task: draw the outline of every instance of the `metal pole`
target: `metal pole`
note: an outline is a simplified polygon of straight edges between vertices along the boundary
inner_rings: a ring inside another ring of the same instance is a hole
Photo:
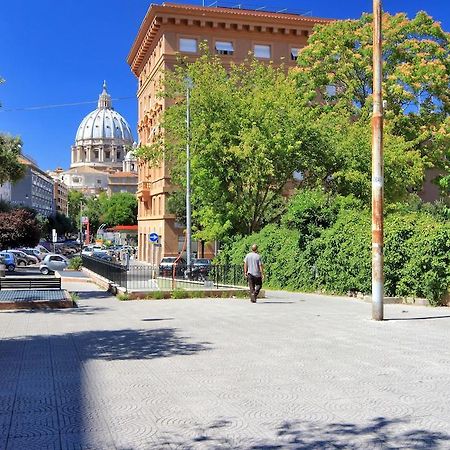
[[[382,90],[382,9],[381,0],[373,0],[373,106],[372,129],[372,320],[383,320],[384,282],[383,253],[383,192],[384,188],[383,153],[383,113]]]
[[[192,87],[192,80],[188,76],[185,81],[186,81],[186,124],[187,128],[186,141],[186,239],[187,265],[189,270],[191,263],[191,209],[190,186],[190,117],[190,90]]]

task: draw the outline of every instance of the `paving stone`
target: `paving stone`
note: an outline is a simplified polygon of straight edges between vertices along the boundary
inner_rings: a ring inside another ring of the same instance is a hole
[[[370,305],[347,299],[267,291],[267,298],[255,304],[242,300],[187,300],[119,302],[96,289],[92,284],[71,282],[62,287],[82,292],[79,308],[71,310],[0,313],[0,449],[108,449],[131,450],[146,449],[325,449],[450,448],[450,392],[447,386],[450,361],[442,345],[450,339],[449,315],[446,309],[390,305],[386,307],[387,322],[379,323],[370,321]]]

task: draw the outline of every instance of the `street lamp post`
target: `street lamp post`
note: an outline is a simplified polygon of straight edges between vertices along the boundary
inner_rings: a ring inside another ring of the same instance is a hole
[[[186,91],[186,162],[186,242],[187,262],[187,266],[190,267],[191,263],[191,208],[190,167],[190,142],[191,138],[190,129],[190,92],[193,86],[193,80],[189,77],[185,77]]]
[[[384,287],[383,246],[383,199],[384,181],[383,158],[383,112],[382,89],[382,9],[381,0],[373,0],[373,106],[372,129],[372,319],[378,321],[383,320]]]

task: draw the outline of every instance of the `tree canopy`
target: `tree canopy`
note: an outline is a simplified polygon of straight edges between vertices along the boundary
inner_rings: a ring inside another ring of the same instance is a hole
[[[305,126],[302,110],[296,106],[296,81],[285,69],[263,64],[252,60],[225,68],[218,57],[206,53],[190,65],[180,64],[173,73],[166,73],[166,95],[175,101],[163,117],[164,141],[159,143],[172,167],[172,181],[183,189],[171,197],[170,205],[182,219],[184,211],[185,174],[186,112],[184,79],[188,76],[193,79],[194,87],[191,94],[191,167],[193,218],[197,237],[207,240],[222,237],[228,234],[242,233],[246,234],[258,229],[281,214],[280,206],[284,201],[283,192],[294,171],[302,171],[315,165],[320,156],[321,149],[320,144]],[[152,160],[155,154],[154,147],[141,151],[140,156]]]
[[[420,12],[410,21],[404,13],[393,16],[385,13],[383,17],[383,96],[386,101],[385,118],[388,130],[392,135],[402,137],[410,149],[418,152],[425,167],[436,166],[448,175],[450,156],[449,150],[450,126],[449,116],[450,106],[449,84],[450,80],[450,35],[442,30],[441,26],[424,12]],[[303,107],[307,107],[316,115],[325,115],[332,111],[353,121],[369,121],[372,105],[372,55],[372,15],[365,14],[358,20],[338,21],[317,27],[310,39],[307,47],[300,52],[298,60],[297,79]],[[442,187],[446,182],[445,175],[442,180]]]
[[[24,174],[24,167],[18,159],[21,154],[22,141],[17,137],[13,137],[7,134],[0,133],[0,185],[9,181],[14,182],[19,180]]]
[[[26,209],[13,209],[8,212],[0,212],[0,248],[3,249],[13,248],[23,246],[31,246],[33,247],[38,244],[41,233],[41,228],[38,220],[33,212]]]
[[[101,193],[96,196],[86,196],[81,192],[74,190],[69,190],[69,216],[72,222],[76,224],[76,228],[79,229],[81,205],[82,203],[82,214],[89,218],[91,230],[95,232],[102,223],[104,223],[109,226],[124,225],[132,225],[137,223],[137,198],[132,194],[127,192],[112,194],[109,198],[106,193]]]

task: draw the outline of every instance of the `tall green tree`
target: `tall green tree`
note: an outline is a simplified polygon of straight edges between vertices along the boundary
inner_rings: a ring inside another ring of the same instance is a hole
[[[80,214],[82,205],[86,205],[86,198],[82,192],[72,189],[68,190],[68,214],[69,218],[72,222],[74,229],[79,229],[80,223]]]
[[[125,225],[133,225],[137,223],[137,210],[138,206],[136,196],[127,192],[117,193],[111,195],[105,203],[105,207],[100,217],[102,222],[107,224],[108,226]]]
[[[10,181],[13,182],[18,181],[24,174],[24,167],[19,160],[21,153],[22,142],[20,138],[11,136],[0,132],[0,184]]]
[[[41,234],[41,227],[35,214],[27,209],[13,209],[8,212],[0,212],[0,249],[4,249],[13,248],[21,246],[31,246],[33,247],[38,244]]]
[[[450,157],[449,147],[450,127],[449,113],[450,109],[450,36],[426,12],[420,12],[410,21],[404,13],[393,16],[384,13],[383,20],[383,95],[386,102],[385,116],[388,130],[392,135],[402,137],[410,149],[418,152],[425,167],[437,166],[443,170],[442,187],[448,180]],[[339,21],[317,27],[306,48],[301,51],[298,60],[297,77],[302,106],[312,109],[317,116],[333,111],[353,122],[369,120],[372,106],[372,82],[373,78],[372,63],[372,15],[363,15],[359,20]]]
[[[164,138],[154,146],[141,149],[139,155],[154,163],[158,156],[158,149],[172,165],[172,182],[181,188],[172,197],[171,206],[178,216],[183,216],[186,179],[185,174],[186,112],[184,79],[189,75],[194,84],[191,95],[191,168],[193,219],[197,237],[208,240],[238,233],[247,234],[259,229],[282,213],[284,200],[283,192],[294,171],[302,171],[314,167],[321,159],[322,148],[315,135],[310,133],[304,121],[301,108],[297,108],[297,91],[295,79],[283,68],[278,68],[252,60],[225,68],[218,57],[205,54],[191,64],[179,64],[173,73],[166,73],[166,95],[173,100],[173,106],[168,108],[163,120]]]

